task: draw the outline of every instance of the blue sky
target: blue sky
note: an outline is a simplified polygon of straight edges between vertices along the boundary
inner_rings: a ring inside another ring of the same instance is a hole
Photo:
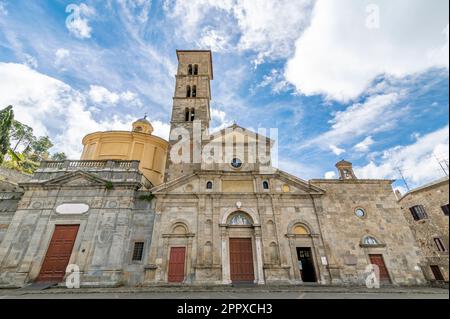
[[[448,161],[448,0],[435,0],[432,7],[424,0],[341,0],[291,0],[269,1],[218,0],[165,1],[159,0],[51,1],[0,0],[0,105],[14,104],[17,118],[34,128],[37,134],[48,134],[55,143],[54,151],[64,151],[73,158],[79,158],[82,137],[89,132],[110,129],[129,129],[131,121],[147,112],[157,134],[167,138],[176,70],[176,49],[209,49],[213,50],[214,78],[212,85],[213,128],[218,129],[234,123],[256,130],[260,127],[278,129],[279,167],[304,179],[335,177],[334,163],[344,158],[354,163],[356,174],[361,178],[399,178],[397,167],[401,169],[411,188],[444,175],[436,159]],[[404,191],[406,186],[400,181],[394,185]]]

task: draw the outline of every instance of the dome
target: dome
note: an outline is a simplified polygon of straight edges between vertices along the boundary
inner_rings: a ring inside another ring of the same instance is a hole
[[[147,116],[145,115],[144,117],[137,120],[132,124],[132,131],[135,132],[143,133],[148,134],[152,134],[153,130],[153,128],[150,122],[150,121],[147,120]]]

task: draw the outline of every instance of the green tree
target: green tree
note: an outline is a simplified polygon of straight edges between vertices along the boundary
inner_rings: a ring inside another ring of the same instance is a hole
[[[20,144],[22,144],[25,148],[32,143],[35,139],[32,128],[16,120],[13,120],[10,132],[11,138],[10,142],[13,143],[14,141],[14,147],[11,149],[15,152]]]
[[[30,145],[27,149],[27,153],[29,154],[29,158],[33,161],[38,162],[49,159],[49,149],[54,146],[53,145],[48,136],[44,136],[36,139],[32,141]]]
[[[3,163],[4,157],[5,155],[8,151],[10,147],[10,131],[13,119],[14,119],[14,114],[12,109],[12,105],[8,106],[4,109],[0,111],[0,164]]]
[[[54,153],[51,157],[52,160],[57,161],[62,161],[67,159],[67,157],[65,153],[63,152],[56,152],[58,153]]]

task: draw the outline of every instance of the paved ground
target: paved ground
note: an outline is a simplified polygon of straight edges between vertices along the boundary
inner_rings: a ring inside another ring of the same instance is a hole
[[[161,289],[135,288],[114,288],[76,289],[54,288],[45,290],[37,291],[19,289],[13,290],[0,289],[0,299],[449,299],[449,293],[448,289],[435,288],[386,288],[369,290],[362,288],[351,288],[319,287],[292,289],[267,289],[235,288],[224,291],[208,291],[208,289],[190,289],[182,288]]]

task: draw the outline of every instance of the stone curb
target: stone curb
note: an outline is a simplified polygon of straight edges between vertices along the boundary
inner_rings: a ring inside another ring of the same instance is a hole
[[[151,294],[162,293],[182,293],[186,292],[197,293],[274,293],[282,292],[315,293],[340,293],[344,294],[349,293],[367,293],[365,294],[377,293],[434,294],[441,294],[447,292],[448,294],[448,289],[440,288],[416,289],[382,288],[378,289],[356,288],[340,289],[338,288],[332,289],[321,287],[304,287],[296,289],[278,288],[260,288],[258,289],[244,288],[216,289],[201,288],[171,287],[155,287],[154,289],[144,288],[125,289],[121,288],[92,288],[68,289],[60,287],[36,291],[20,291],[20,289],[9,291],[14,295],[52,294],[95,294],[99,293],[110,294],[132,294],[147,293]]]

